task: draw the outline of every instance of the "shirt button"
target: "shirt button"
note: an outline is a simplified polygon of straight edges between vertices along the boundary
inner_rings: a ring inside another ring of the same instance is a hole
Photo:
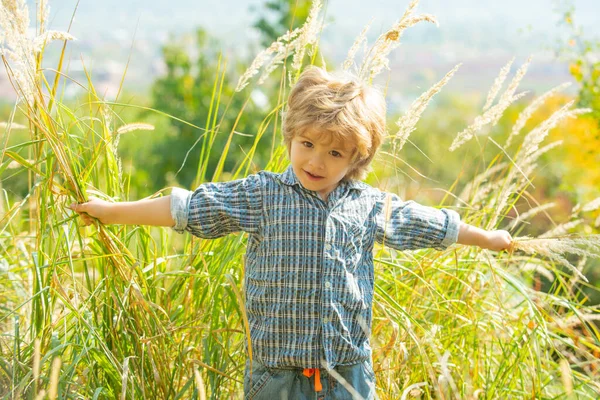
[[[327,288],[331,288],[331,284],[328,280],[326,283],[325,281],[325,287]]]
[[[331,250],[331,246],[330,244],[326,244],[325,246],[325,250],[327,250],[327,251]]]
[[[329,323],[329,318],[325,317],[324,317],[322,321],[324,321],[322,322],[326,324]]]

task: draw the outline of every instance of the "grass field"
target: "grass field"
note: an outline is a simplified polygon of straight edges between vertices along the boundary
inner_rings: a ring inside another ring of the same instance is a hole
[[[3,60],[19,98],[10,121],[6,121],[0,171],[16,171],[30,188],[25,198],[13,198],[3,191],[0,248],[0,394],[5,399],[106,398],[133,399],[241,398],[245,342],[249,337],[244,309],[243,276],[246,235],[240,233],[215,240],[204,240],[158,228],[96,224],[87,228],[66,205],[86,201],[89,195],[112,200],[129,200],[128,177],[123,174],[117,144],[123,132],[153,127],[123,122],[118,111],[122,109],[119,97],[108,102],[95,91],[92,79],[79,83],[88,92],[73,105],[62,100],[62,87],[69,78],[66,59],[69,33],[47,31],[44,1],[32,12],[22,0],[2,0],[0,21],[5,41]],[[528,194],[540,155],[558,145],[543,143],[550,129],[562,121],[585,112],[568,103],[531,131],[523,130],[524,123],[546,97],[542,96],[524,111],[508,136],[509,143],[500,144],[483,133],[496,124],[506,108],[522,96],[516,90],[528,67],[525,62],[501,92],[510,65],[501,71],[481,114],[457,135],[449,153],[474,140],[497,151],[497,155],[463,187],[450,183],[439,206],[457,209],[465,222],[488,229],[508,227],[517,239],[514,253],[497,253],[456,245],[444,251],[397,252],[384,247],[376,247],[376,275],[372,348],[380,399],[438,398],[445,399],[599,398],[600,339],[597,308],[585,305],[586,269],[600,253],[600,236],[570,234],[573,225],[563,224],[539,237],[527,238],[527,220],[545,208],[542,204],[516,219],[506,219],[514,204]],[[253,148],[235,171],[227,171],[229,180],[251,173],[253,152],[280,126],[279,112],[285,109],[285,91],[307,64],[314,63],[322,21],[321,4],[317,0],[305,24],[261,53],[239,82],[240,97],[249,95],[245,85],[258,85],[257,75],[281,74],[280,104],[265,116]],[[388,53],[397,46],[405,29],[421,22],[435,22],[434,16],[414,14],[418,1],[413,1],[402,18],[371,46],[356,70],[367,82],[386,69]],[[455,69],[420,97],[395,125],[390,126],[390,159],[398,156],[431,98],[450,80]],[[215,110],[204,127],[197,127],[201,141],[198,183],[207,181],[206,162],[211,151],[221,153],[223,161],[235,139],[233,132],[219,132]],[[64,41],[60,64],[42,69],[45,42]],[[267,145],[276,148],[266,170],[281,171],[288,165],[278,137]],[[29,132],[29,139],[17,145],[6,146],[12,130],[18,128],[17,121]],[[598,200],[573,210],[573,221],[600,208]],[[214,135],[229,135],[226,148],[212,148]],[[348,69],[362,43],[362,35],[349,53]],[[218,85],[214,87],[211,110],[220,107]],[[224,170],[221,162],[212,179],[221,180]],[[30,23],[35,25],[36,36],[31,38]]]

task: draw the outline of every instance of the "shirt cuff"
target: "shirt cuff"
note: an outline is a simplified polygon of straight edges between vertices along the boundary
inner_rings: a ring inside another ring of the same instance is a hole
[[[173,188],[171,194],[171,200],[170,209],[171,215],[176,224],[171,228],[179,233],[184,233],[185,229],[188,225],[189,203],[191,198],[192,192],[184,189],[178,188]]]
[[[444,249],[457,242],[460,226],[460,216],[456,211],[447,209],[441,209],[447,214],[448,222],[446,232],[446,234],[440,245],[440,247]]]

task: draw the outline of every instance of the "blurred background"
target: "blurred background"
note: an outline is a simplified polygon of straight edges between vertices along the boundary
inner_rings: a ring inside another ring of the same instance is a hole
[[[513,56],[522,59],[534,54],[534,62],[523,85],[542,88],[570,78],[567,65],[558,61],[556,51],[564,42],[566,30],[563,19],[566,11],[572,10],[578,26],[590,39],[600,36],[600,2],[593,0],[535,0],[525,1],[422,0],[417,11],[434,15],[439,19],[440,28],[427,24],[419,24],[406,32],[402,40],[402,47],[392,54],[390,88],[399,99],[404,95],[408,97],[427,88],[422,87],[460,62],[466,63],[446,89],[465,91],[486,91],[502,66]],[[116,93],[128,58],[131,62],[125,83],[130,90],[146,93],[154,80],[166,72],[165,61],[161,54],[163,46],[201,29],[219,43],[214,46],[231,60],[243,61],[252,58],[273,37],[282,33],[278,28],[284,28],[281,18],[296,6],[298,14],[294,26],[299,25],[310,1],[300,0],[223,0],[216,2],[184,0],[173,1],[159,0],[105,0],[101,2],[68,0],[50,1],[50,29],[66,30],[75,12],[71,32],[78,40],[69,45],[71,54],[77,61],[81,56],[93,70],[96,86],[107,90],[108,95]],[[371,41],[400,17],[408,4],[409,0],[378,0],[366,2],[359,0],[334,0],[325,2],[328,24],[321,34],[321,48],[327,59],[337,66],[345,59],[348,50],[363,27],[373,18],[369,37]],[[4,101],[14,96],[3,71],[0,89],[0,96]],[[80,63],[73,63],[72,74],[76,75]],[[74,86],[68,95],[75,95],[77,90]],[[27,0],[32,6],[36,0]]]

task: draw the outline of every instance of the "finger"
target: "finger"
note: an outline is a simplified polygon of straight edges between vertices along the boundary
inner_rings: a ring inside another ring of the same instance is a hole
[[[514,251],[515,247],[515,242],[512,240],[511,240],[507,250],[510,256],[511,255],[512,255]]]
[[[85,212],[87,209],[87,205],[84,203],[76,204],[78,203],[72,203],[70,206],[70,208],[74,211],[78,213]]]

